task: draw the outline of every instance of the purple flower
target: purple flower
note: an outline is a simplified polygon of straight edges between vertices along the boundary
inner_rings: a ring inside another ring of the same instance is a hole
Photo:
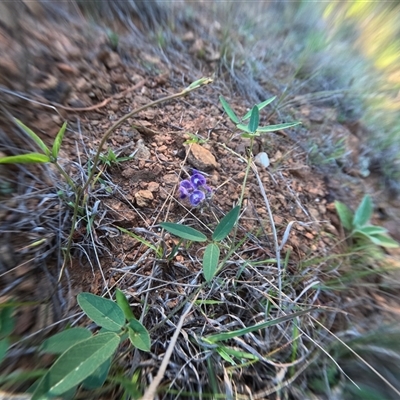
[[[183,180],[180,184],[179,188],[180,192],[180,198],[183,199],[184,199],[189,196],[189,195],[194,189],[194,188],[189,180]]]
[[[206,194],[208,195],[213,191],[206,184],[206,180],[205,176],[198,171],[193,169],[193,173],[189,180],[184,180],[179,184],[180,198],[185,199],[189,197],[189,200],[192,206],[195,207],[199,205],[206,198]]]
[[[196,173],[194,173],[190,179],[191,182],[193,186],[197,189],[200,187],[201,187],[206,184],[206,178],[201,174],[196,171]]]
[[[202,191],[198,190],[194,190],[189,199],[192,206],[196,207],[197,206],[205,199],[205,195]]]

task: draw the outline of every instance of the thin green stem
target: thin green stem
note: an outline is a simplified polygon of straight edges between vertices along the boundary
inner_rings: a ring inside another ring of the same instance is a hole
[[[76,191],[76,186],[72,179],[69,176],[65,171],[58,163],[59,162],[55,161],[54,164],[62,176],[64,177],[68,184],[75,193]]]

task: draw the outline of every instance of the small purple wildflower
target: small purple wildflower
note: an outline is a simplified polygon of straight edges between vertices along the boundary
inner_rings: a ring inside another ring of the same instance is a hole
[[[189,180],[183,180],[180,184],[179,188],[180,194],[181,199],[189,198],[190,204],[194,207],[196,207],[204,201],[206,197],[206,194],[210,194],[212,191],[210,187],[206,185],[206,180],[205,176],[198,171],[194,169],[192,175]]]
[[[206,184],[206,180],[204,176],[197,172],[190,178],[190,181],[192,184],[196,189]]]
[[[180,198],[183,199],[187,198],[192,191],[193,191],[193,187],[190,181],[188,180],[183,180],[180,184],[179,188],[180,192]]]
[[[205,198],[205,194],[200,190],[194,190],[189,199],[190,199],[190,203],[195,207],[199,205]]]

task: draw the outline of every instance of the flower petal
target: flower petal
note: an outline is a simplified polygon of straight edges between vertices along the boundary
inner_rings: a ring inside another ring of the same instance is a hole
[[[191,181],[187,180],[183,180],[180,184],[180,188],[181,187],[185,189],[190,192],[196,188],[192,185]]]
[[[198,190],[194,190],[189,199],[192,206],[196,207],[197,206],[205,199],[205,195],[202,191]]]
[[[194,174],[190,179],[190,180],[192,184],[196,189],[206,184],[206,179],[202,174],[198,173]]]
[[[182,186],[179,186],[180,195],[180,199],[184,199],[188,197],[189,195],[189,193],[187,189]]]

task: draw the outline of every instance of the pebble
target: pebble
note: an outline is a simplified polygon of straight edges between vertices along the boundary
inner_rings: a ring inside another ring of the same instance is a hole
[[[170,174],[168,174],[164,175],[163,180],[164,183],[167,184],[177,184],[179,181],[178,176],[176,174],[172,173]]]
[[[190,152],[188,156],[188,161],[197,169],[201,171],[205,171],[217,168],[218,165],[214,156],[211,152],[200,145],[196,143],[193,143],[190,148]],[[189,147],[188,150],[189,152]]]
[[[140,191],[136,192],[134,196],[135,196],[137,206],[142,207],[149,206],[154,198],[152,192],[149,190],[138,190]]]
[[[270,166],[270,161],[268,156],[267,153],[263,152],[261,152],[256,155],[254,160],[255,164],[262,168],[268,168],[269,164]]]

